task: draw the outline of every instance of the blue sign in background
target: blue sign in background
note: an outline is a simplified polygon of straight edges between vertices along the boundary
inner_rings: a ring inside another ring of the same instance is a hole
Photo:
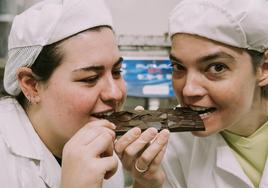
[[[172,87],[171,79],[172,75],[172,70],[170,65],[170,61],[167,59],[162,59],[158,60],[152,59],[126,59],[123,63],[123,75],[127,85],[128,92],[128,96],[145,97],[173,97],[174,95]]]

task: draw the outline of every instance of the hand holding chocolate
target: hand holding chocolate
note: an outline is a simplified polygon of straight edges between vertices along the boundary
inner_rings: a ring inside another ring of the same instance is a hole
[[[168,129],[171,132],[194,131],[201,131],[205,129],[203,122],[199,116],[197,112],[194,111],[189,108],[181,107],[177,107],[179,108],[171,109],[145,110],[135,110],[123,111],[115,112],[110,115],[104,118],[110,121],[116,125],[115,131],[117,136],[126,133],[130,129],[135,127],[139,127],[143,131],[150,127],[153,127],[160,131],[164,129]]]

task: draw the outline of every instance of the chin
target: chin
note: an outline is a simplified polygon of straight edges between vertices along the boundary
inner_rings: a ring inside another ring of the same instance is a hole
[[[192,133],[192,135],[199,137],[205,137],[209,136],[213,134],[216,134],[217,132],[209,130],[208,131],[207,127],[205,131],[194,131],[190,132]]]

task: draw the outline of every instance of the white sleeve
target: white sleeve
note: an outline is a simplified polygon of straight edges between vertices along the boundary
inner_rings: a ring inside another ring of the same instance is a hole
[[[191,155],[192,150],[193,138],[191,134],[187,133],[171,133],[168,146],[166,152],[166,153],[162,162],[162,167],[164,170],[166,176],[166,180],[163,187],[166,188],[187,188],[187,180]]]
[[[11,154],[0,132],[0,164],[1,168],[0,173],[0,183],[1,187],[16,187],[17,185],[15,181],[14,180],[15,172],[14,168],[12,168],[14,165],[11,155]]]

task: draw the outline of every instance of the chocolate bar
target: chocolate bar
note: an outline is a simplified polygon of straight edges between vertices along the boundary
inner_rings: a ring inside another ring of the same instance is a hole
[[[160,131],[164,129],[168,129],[171,132],[195,131],[201,131],[205,130],[203,122],[197,112],[185,107],[178,107],[174,109],[169,109],[147,110],[135,110],[123,111],[115,112],[110,115],[104,118],[110,121],[116,125],[115,131],[117,136],[122,135],[132,128],[139,127],[143,131],[150,127],[153,127]]]

